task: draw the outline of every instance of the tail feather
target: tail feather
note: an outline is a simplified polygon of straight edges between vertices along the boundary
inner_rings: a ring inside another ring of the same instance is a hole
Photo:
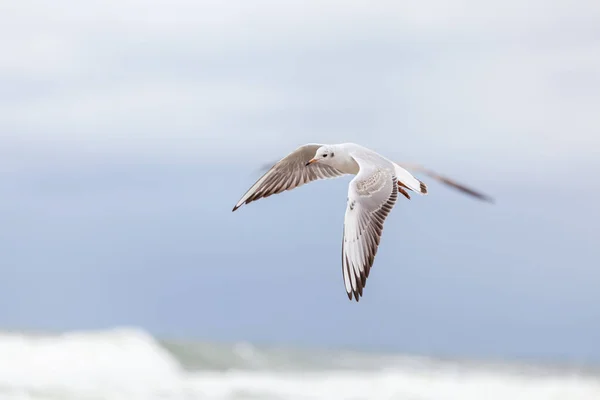
[[[398,181],[400,183],[405,187],[413,191],[423,195],[427,195],[427,187],[425,183],[416,178],[409,172],[405,169],[396,164],[394,164]]]

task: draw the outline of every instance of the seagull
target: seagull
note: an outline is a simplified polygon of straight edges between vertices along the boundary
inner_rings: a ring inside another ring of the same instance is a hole
[[[345,289],[349,299],[359,301],[362,295],[379,246],[385,221],[398,199],[399,194],[410,200],[410,192],[426,196],[428,192],[426,184],[412,175],[409,171],[421,172],[433,178],[480,200],[492,202],[490,197],[416,164],[398,164],[370,149],[354,143],[328,144],[309,143],[301,146],[277,162],[253,184],[233,208],[233,212],[245,204],[293,189],[316,180],[335,178],[345,175],[355,175],[349,184],[344,222],[342,248],[342,272]]]

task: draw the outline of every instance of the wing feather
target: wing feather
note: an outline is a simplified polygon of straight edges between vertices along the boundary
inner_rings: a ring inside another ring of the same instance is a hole
[[[315,154],[321,144],[307,144],[300,147],[282,159],[274,165],[259,179],[250,188],[242,197],[234,207],[232,211],[236,211],[240,207],[245,204],[276,194],[293,189],[315,180],[332,178],[344,175],[343,173],[332,167],[322,163],[314,163],[307,166],[306,164]]]
[[[386,169],[370,169],[366,163],[361,164],[360,160],[355,158],[360,167],[359,173],[350,183],[347,206],[344,223],[344,230],[342,246],[342,269],[345,288],[349,299],[358,301],[362,294],[376,255],[383,231],[384,222],[394,206],[398,197],[398,182],[395,174]]]
[[[491,197],[481,192],[476,190],[445,176],[439,174],[420,165],[415,164],[403,163],[398,163],[399,166],[408,170],[411,170],[417,173],[420,172],[438,181],[463,193],[476,198],[485,202],[494,203],[494,199]]]
[[[495,203],[495,199],[490,196],[481,192],[456,181],[456,180],[450,178],[439,174],[420,165],[408,163],[397,163],[397,165],[407,170],[417,173],[422,173],[448,186],[465,194],[486,202]],[[410,200],[410,196],[403,188],[399,188],[400,192]],[[271,164],[265,164],[260,168],[261,172],[270,168]],[[417,192],[423,192],[423,189],[428,189],[424,187]]]

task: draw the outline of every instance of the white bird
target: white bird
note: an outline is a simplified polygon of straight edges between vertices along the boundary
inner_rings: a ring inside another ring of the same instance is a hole
[[[404,168],[374,151],[354,143],[333,144],[329,145],[311,143],[301,146],[271,167],[242,197],[234,207],[233,212],[244,204],[298,187],[314,180],[332,178],[348,174],[355,175],[349,184],[346,212],[344,222],[342,249],[342,269],[345,288],[349,299],[358,301],[362,294],[379,246],[385,220],[396,203],[399,193],[410,199],[409,191],[423,195],[427,195],[427,186]],[[415,168],[445,183],[481,199],[490,200],[490,198],[416,165]]]

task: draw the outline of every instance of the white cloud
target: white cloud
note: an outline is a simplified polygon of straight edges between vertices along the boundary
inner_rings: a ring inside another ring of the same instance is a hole
[[[513,31],[534,30],[554,28],[560,23],[573,21],[593,23],[600,14],[599,5],[588,1],[566,1],[536,0],[525,3],[513,0],[503,2],[467,0],[427,0],[418,2],[386,0],[291,0],[283,2],[275,0],[257,0],[250,2],[243,0],[187,0],[161,1],[119,0],[79,2],[75,0],[64,0],[50,3],[42,0],[24,0],[18,3],[3,4],[2,12],[5,29],[55,29],[93,32],[119,30],[155,32],[170,34],[182,32],[217,33],[221,36],[226,32],[244,34],[250,31],[266,35],[275,31],[291,33],[296,32],[299,37],[310,36],[310,31],[327,30],[353,30],[368,26],[372,30],[393,28],[399,30],[443,32],[480,31],[487,33],[493,30],[506,36],[508,23]]]
[[[134,0],[95,2],[25,0],[0,4],[0,83],[5,89],[0,95],[0,129],[5,140],[24,142],[34,146],[87,147],[110,152],[154,151],[195,154],[225,147],[236,153],[251,140],[278,139],[271,147],[278,152],[305,140],[355,140],[379,147],[389,147],[390,138],[413,139],[401,149],[415,157],[452,152],[487,157],[500,154],[526,158],[534,152],[560,159],[576,152],[589,156],[593,145],[600,144],[600,123],[596,109],[600,101],[600,49],[599,34],[600,3],[585,1],[545,1],[519,2],[441,1],[409,2],[387,1],[142,1]]]

